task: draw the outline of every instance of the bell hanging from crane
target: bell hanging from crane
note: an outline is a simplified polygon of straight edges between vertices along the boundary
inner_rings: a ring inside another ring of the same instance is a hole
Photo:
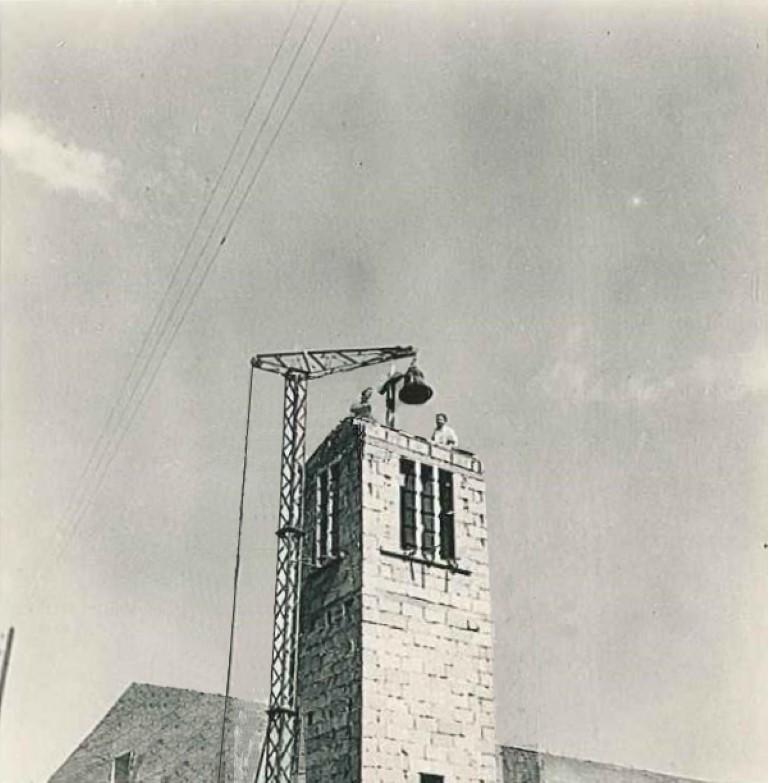
[[[399,400],[406,404],[417,405],[426,403],[433,395],[433,389],[426,382],[423,373],[414,362],[408,368],[403,379],[403,384],[399,392]]]

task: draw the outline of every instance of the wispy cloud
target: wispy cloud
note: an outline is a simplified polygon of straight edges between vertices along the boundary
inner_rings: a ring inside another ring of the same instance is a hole
[[[42,180],[54,190],[72,190],[83,196],[110,200],[112,187],[118,164],[99,152],[82,149],[73,144],[61,141],[26,117],[17,113],[7,113],[0,121],[0,151],[21,170],[30,173]]]
[[[636,405],[649,405],[667,400],[705,397],[724,400],[736,400],[751,396],[768,394],[768,347],[758,344],[748,351],[719,356],[701,355],[677,372],[659,378],[646,370],[601,370],[594,356],[587,350],[583,330],[572,329],[554,361],[530,382],[533,388],[551,398],[572,404],[601,403],[617,406]]]

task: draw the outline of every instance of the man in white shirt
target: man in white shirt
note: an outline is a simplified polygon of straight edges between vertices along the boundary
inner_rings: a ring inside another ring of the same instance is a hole
[[[451,427],[447,425],[447,416],[443,413],[436,414],[436,426],[432,436],[432,441],[440,445],[454,447],[458,447],[458,440],[455,432]]]

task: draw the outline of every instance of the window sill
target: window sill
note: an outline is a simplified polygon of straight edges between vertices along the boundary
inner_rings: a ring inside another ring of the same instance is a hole
[[[405,551],[396,551],[390,550],[380,547],[380,554],[405,561],[444,570],[463,575],[470,576],[472,571],[459,567],[457,563],[445,561],[428,559]]]

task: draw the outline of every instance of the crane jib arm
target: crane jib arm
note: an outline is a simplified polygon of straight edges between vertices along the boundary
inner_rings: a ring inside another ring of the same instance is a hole
[[[310,380],[341,372],[347,372],[378,364],[405,358],[415,357],[417,351],[411,346],[394,346],[381,348],[364,348],[294,351],[288,352],[257,354],[251,361],[253,366],[264,371],[285,375],[293,372],[303,374]]]

